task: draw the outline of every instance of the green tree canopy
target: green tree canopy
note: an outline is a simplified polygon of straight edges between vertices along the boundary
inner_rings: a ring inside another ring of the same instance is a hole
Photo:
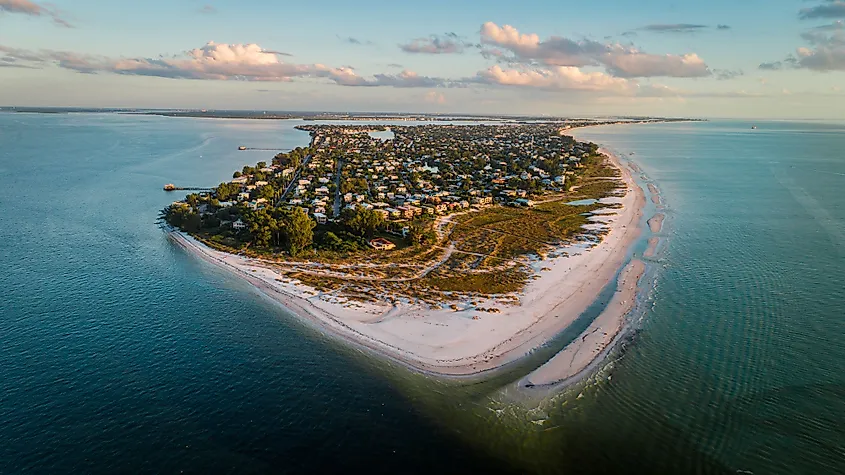
[[[302,208],[296,208],[286,214],[285,220],[288,242],[288,250],[291,255],[295,257],[308,248],[313,244],[313,230],[316,224],[306,213]]]
[[[263,198],[269,200],[273,200],[275,197],[275,188],[271,185],[265,185],[258,190],[258,197]]]
[[[346,211],[343,217],[344,223],[348,226],[353,233],[360,236],[371,237],[378,230],[384,227],[385,221],[381,213],[371,209],[367,209],[359,205],[353,210]]]
[[[240,190],[240,186],[236,184],[223,182],[218,186],[215,191],[217,199],[221,201],[229,201],[236,197]]]

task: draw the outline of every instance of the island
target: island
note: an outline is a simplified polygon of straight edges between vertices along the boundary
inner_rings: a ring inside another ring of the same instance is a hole
[[[197,256],[236,273],[301,318],[351,342],[425,373],[454,377],[485,374],[521,358],[568,328],[596,299],[601,290],[614,283],[629,259],[629,245],[639,236],[644,193],[616,156],[566,134],[571,127],[557,122],[478,125],[433,124],[409,126],[338,125],[312,124],[298,126],[311,134],[311,145],[275,155],[271,161],[248,165],[210,191],[191,194],[164,209],[162,217],[173,240]],[[642,263],[631,263],[620,289],[628,298],[614,299],[613,318],[606,317],[591,357],[579,356],[578,367],[566,367],[566,377],[579,372],[615,342],[632,301]],[[542,381],[555,381],[545,370]]]

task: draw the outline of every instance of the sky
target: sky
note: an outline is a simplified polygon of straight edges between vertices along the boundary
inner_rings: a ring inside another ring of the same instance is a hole
[[[712,0],[707,2],[608,0],[598,2],[559,0],[486,1],[430,0],[423,2],[382,1],[148,0],[143,2],[119,0],[0,0],[0,106],[183,108],[358,112],[418,112],[572,116],[640,115],[685,117],[845,119],[845,0]]]

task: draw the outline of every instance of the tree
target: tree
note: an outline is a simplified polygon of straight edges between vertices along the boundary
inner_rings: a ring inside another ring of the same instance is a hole
[[[269,200],[273,200],[275,197],[275,190],[273,186],[268,184],[262,187],[258,191],[258,197],[263,198]]]
[[[288,250],[291,256],[297,256],[313,244],[313,228],[317,225],[306,213],[302,208],[295,208],[285,216],[288,245]]]
[[[257,163],[256,168],[259,169],[266,168],[267,165],[266,162],[262,161]]]
[[[235,197],[240,191],[240,186],[236,184],[223,182],[218,186],[215,191],[217,199],[221,201],[229,201]]]
[[[233,174],[233,179],[234,179],[238,178],[242,176],[242,173],[239,171],[235,171]]]
[[[274,231],[278,231],[278,226],[274,218],[267,213],[264,209],[251,212],[245,216],[245,220],[249,227],[250,233],[253,237],[253,241],[256,246],[263,247],[269,246],[274,236]]]
[[[407,238],[414,245],[423,245],[432,244],[437,241],[437,237],[436,233],[433,229],[433,221],[429,220],[416,220],[410,223]]]
[[[341,251],[344,241],[338,237],[335,233],[329,231],[322,235],[320,241],[320,245],[325,249],[336,251]]]
[[[382,214],[374,210],[367,209],[361,206],[357,206],[354,211],[347,213],[344,220],[346,225],[356,234],[360,236],[371,237],[376,231],[384,226],[385,222]]]

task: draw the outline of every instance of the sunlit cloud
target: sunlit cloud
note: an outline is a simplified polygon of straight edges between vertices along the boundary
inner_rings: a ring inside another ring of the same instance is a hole
[[[555,36],[542,40],[535,34],[523,34],[510,25],[500,26],[488,21],[481,27],[481,40],[483,44],[498,48],[485,50],[488,57],[497,56],[501,62],[530,64],[538,63],[548,66],[581,67],[586,66],[602,66],[613,76],[630,78],[637,77],[704,77],[712,74],[704,60],[694,53],[682,55],[659,55],[642,52],[631,46],[614,43],[603,43],[588,39],[576,40]]]
[[[376,74],[369,78],[358,75],[354,69],[347,66],[335,68],[321,64],[295,64],[282,61],[278,52],[263,49],[258,44],[219,44],[210,42],[204,46],[191,50],[182,55],[168,58],[115,58],[56,51],[41,51],[37,52],[0,46],[0,51],[9,63],[16,62],[31,67],[42,67],[53,63],[61,68],[87,74],[108,73],[123,75],[146,76],[175,79],[256,81],[261,82],[289,82],[296,78],[311,78],[326,79],[343,86],[435,87],[445,86],[449,82],[440,78],[423,76],[407,69],[398,74]]]
[[[0,0],[0,12],[16,14],[21,14],[38,17],[42,16],[51,18],[53,22],[57,25],[68,28],[74,27],[61,16],[55,8],[46,4],[40,4],[27,0]]]

